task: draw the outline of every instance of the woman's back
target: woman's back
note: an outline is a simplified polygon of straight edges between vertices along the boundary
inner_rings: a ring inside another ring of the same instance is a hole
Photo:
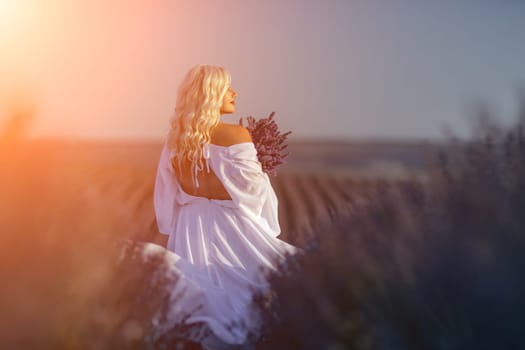
[[[193,186],[189,164],[183,167],[183,173],[179,181],[170,163],[173,153],[165,143],[160,157],[154,195],[154,203],[159,232],[169,235],[167,246],[177,276],[177,286],[173,291],[173,298],[167,311],[165,322],[159,331],[169,330],[172,325],[182,322],[190,324],[202,323],[212,331],[207,339],[194,338],[202,343],[204,349],[221,349],[245,343],[250,332],[258,333],[260,325],[257,310],[252,307],[253,290],[265,290],[268,286],[263,271],[275,269],[287,253],[294,254],[298,249],[276,237],[280,234],[278,218],[278,201],[267,174],[263,172],[255,147],[247,130],[241,126],[222,124],[212,131],[212,143],[205,152],[210,170],[200,172],[199,189]]]
[[[258,334],[261,323],[252,302],[254,290],[265,290],[268,286],[263,270],[278,268],[278,261],[297,251],[295,247],[277,238],[280,233],[278,218],[278,201],[269,178],[258,159],[256,148],[247,129],[242,126],[220,122],[220,115],[235,112],[235,92],[231,86],[231,77],[222,67],[199,65],[189,71],[180,87],[172,127],[160,155],[154,191],[154,207],[159,232],[168,235],[167,258],[176,278],[174,287],[171,291],[168,309],[163,313],[156,326],[159,335],[168,334],[179,323],[194,324],[212,332],[189,335],[201,343],[204,349],[230,349],[235,345],[247,345],[250,341],[249,334]],[[204,168],[194,176],[191,161],[172,161],[180,150],[172,144],[184,135],[194,138],[211,137],[210,144],[201,145]],[[198,131],[191,125],[201,125]]]
[[[219,179],[210,168],[210,173],[206,170],[198,172],[197,178],[199,185],[198,189],[193,183],[191,175],[191,161],[185,159],[182,166],[181,173],[179,171],[177,162],[173,162],[175,173],[181,187],[184,192],[193,196],[203,197],[211,199],[230,200],[231,198],[229,194]],[[211,133],[211,143],[218,146],[228,147],[234,144],[245,142],[252,142],[249,132],[245,127],[239,125],[220,123]]]

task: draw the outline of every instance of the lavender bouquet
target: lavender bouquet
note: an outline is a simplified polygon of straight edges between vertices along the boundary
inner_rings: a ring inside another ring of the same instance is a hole
[[[258,159],[262,165],[262,169],[269,175],[276,176],[276,168],[285,162],[284,160],[290,153],[282,153],[288,146],[285,142],[291,131],[283,133],[280,132],[277,125],[273,119],[275,112],[272,112],[269,117],[256,120],[251,116],[246,117],[248,124],[246,127],[249,131],[257,152]],[[241,116],[239,124],[243,126],[243,119]]]

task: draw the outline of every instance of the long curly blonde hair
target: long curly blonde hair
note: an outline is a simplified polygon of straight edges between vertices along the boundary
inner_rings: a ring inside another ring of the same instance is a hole
[[[179,87],[176,102],[175,113],[170,122],[171,127],[167,139],[168,147],[174,151],[174,156],[171,160],[172,167],[177,162],[180,174],[184,159],[190,160],[192,165],[192,180],[198,188],[197,172],[204,169],[203,149],[205,144],[209,144],[211,140],[210,132],[220,123],[220,111],[224,97],[231,83],[231,74],[221,66],[203,65],[197,65],[189,70]]]

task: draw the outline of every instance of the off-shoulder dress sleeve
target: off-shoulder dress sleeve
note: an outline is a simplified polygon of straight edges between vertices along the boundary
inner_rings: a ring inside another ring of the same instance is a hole
[[[161,154],[158,166],[154,190],[154,206],[159,233],[169,235],[176,229],[176,222],[180,208],[178,201],[180,195],[175,176],[170,161],[171,157],[171,153],[166,144],[164,144]]]
[[[280,234],[280,228],[278,220],[278,201],[275,193],[273,189],[268,175],[262,170],[262,166],[257,157],[257,152],[253,142],[245,142],[223,148],[210,145],[210,159],[213,169],[222,182],[239,211],[249,219],[264,223],[270,235],[275,237]]]

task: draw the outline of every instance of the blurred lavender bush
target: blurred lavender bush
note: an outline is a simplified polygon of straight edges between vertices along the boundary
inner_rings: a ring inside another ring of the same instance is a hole
[[[479,115],[475,124],[478,132],[465,141],[452,136],[436,155],[430,168],[428,181],[377,182],[363,198],[356,199],[334,224],[320,228],[306,253],[282,266],[283,273],[270,276],[274,295],[273,299],[259,297],[257,303],[265,315],[267,327],[261,349],[525,349],[525,280],[523,276],[525,261],[525,102],[524,97],[517,122],[506,128],[485,112]]]
[[[97,191],[92,177],[98,178],[97,170],[85,165],[81,157],[78,162],[64,162],[54,150],[54,142],[34,144],[21,137],[11,137],[13,126],[18,136],[19,115],[15,115],[2,134],[9,136],[0,139],[0,160],[2,164],[0,175],[0,286],[0,349],[159,349],[168,348],[191,349],[196,345],[186,340],[187,327],[175,327],[165,334],[158,334],[154,321],[164,319],[170,290],[177,282],[162,254],[142,255],[141,244],[127,241],[122,228],[110,213],[114,213],[113,204]]]

